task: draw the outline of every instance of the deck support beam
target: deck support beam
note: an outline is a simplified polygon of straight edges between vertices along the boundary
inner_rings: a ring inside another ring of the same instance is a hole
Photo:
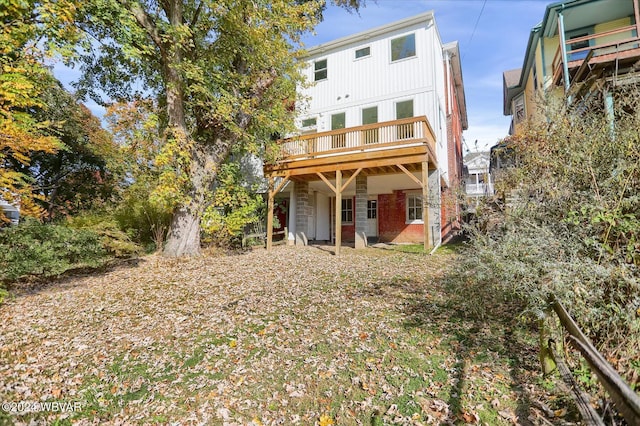
[[[428,252],[430,248],[430,244],[431,238],[430,239],[429,218],[429,206],[428,199],[429,201],[428,176],[428,162],[424,161],[422,164],[421,174],[422,180],[421,188],[422,186],[422,198],[423,202],[422,207],[423,233],[423,237],[424,251]]]
[[[367,175],[358,176],[355,183],[356,187],[355,208],[354,216],[355,224],[355,249],[361,249],[366,248],[368,244],[367,239],[367,231],[368,221],[367,216],[368,188]]]
[[[274,180],[273,176],[268,179],[268,202],[267,223],[266,246],[266,250],[271,250],[272,246],[273,232],[273,225],[274,203],[274,198],[276,194],[280,191],[289,180],[289,176],[285,176],[275,189],[274,186]]]
[[[341,219],[342,193],[343,189],[342,184],[342,170],[336,170],[336,179],[335,192],[336,196],[335,211],[335,254],[336,256],[340,254],[341,240],[341,228],[342,224]]]

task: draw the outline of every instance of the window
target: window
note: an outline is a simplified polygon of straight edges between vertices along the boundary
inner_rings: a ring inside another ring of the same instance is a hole
[[[305,119],[302,120],[302,127],[307,127],[316,126],[317,122],[317,120],[314,116],[313,118],[309,118]]]
[[[406,223],[423,222],[422,216],[423,204],[423,200],[421,195],[415,194],[407,194],[406,205]]]
[[[377,106],[362,109],[362,124],[365,125],[370,124],[374,124],[378,122],[378,110]],[[375,129],[371,129],[363,130],[363,139],[365,144],[376,143],[379,141],[379,133],[377,128]]]
[[[342,204],[341,219],[343,223],[345,222],[350,223],[348,222],[353,222],[353,199],[351,198],[345,198],[347,199],[342,199]]]
[[[412,57],[416,55],[415,41],[415,34],[411,34],[404,36],[391,40],[391,61],[397,61],[405,58]]]
[[[314,81],[318,81],[322,80],[327,79],[327,61],[326,59],[314,62]]]
[[[370,47],[368,46],[363,48],[355,50],[355,59],[357,59],[370,56]]]
[[[344,129],[346,124],[346,117],[344,112],[340,113],[331,115],[331,130],[335,130]],[[344,148],[346,145],[346,133],[341,133],[332,135],[332,148]]]
[[[377,200],[368,200],[367,203],[367,219],[376,219],[377,217]]]
[[[524,97],[522,93],[513,99],[513,104],[514,122],[517,123],[524,121],[525,117],[525,110]]]
[[[396,119],[401,119],[413,117],[413,100],[407,100],[407,101],[396,102]],[[414,137],[413,123],[408,123],[404,124],[398,124],[397,126],[396,133],[397,139],[409,139]]]
[[[591,44],[591,40],[587,39],[588,40],[582,40],[575,42],[569,44],[567,48],[568,58],[570,60],[577,60],[584,59],[587,55],[589,50],[588,48]],[[566,38],[569,42],[574,39],[578,39],[586,37],[594,33],[591,28],[583,28],[578,30],[567,32]],[[572,52],[577,50],[581,50],[580,52],[572,53]]]

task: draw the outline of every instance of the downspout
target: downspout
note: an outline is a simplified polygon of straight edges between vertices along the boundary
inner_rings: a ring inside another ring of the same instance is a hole
[[[568,65],[568,60],[567,55],[565,34],[564,19],[561,10],[558,14],[558,19],[560,44],[562,60],[563,64],[563,71],[565,87],[565,93],[567,93],[570,87],[570,83]]]
[[[450,52],[445,52],[446,75],[447,85],[447,91],[446,91],[448,99],[446,104],[447,106],[447,116],[451,115],[452,109],[451,103],[452,103],[453,96],[451,92],[452,88],[450,64]]]

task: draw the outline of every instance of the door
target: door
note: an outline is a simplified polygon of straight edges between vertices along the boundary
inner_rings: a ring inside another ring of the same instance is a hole
[[[378,123],[378,110],[377,105],[373,107],[367,108],[362,109],[362,125],[374,124]],[[363,138],[365,144],[378,143],[379,139],[378,129],[376,128],[374,129],[369,129],[363,130]]]
[[[369,199],[367,202],[367,231],[366,233],[367,237],[378,237],[378,221],[377,219],[378,215],[377,203],[377,199]]]
[[[342,113],[334,114],[331,117],[331,130],[337,130],[344,129],[346,125],[346,115],[343,111]],[[344,148],[346,145],[346,137],[345,133],[332,135],[332,149],[339,148]]]
[[[316,201],[316,240],[329,241],[330,239],[330,221],[331,215],[330,198],[325,194],[317,192]]]

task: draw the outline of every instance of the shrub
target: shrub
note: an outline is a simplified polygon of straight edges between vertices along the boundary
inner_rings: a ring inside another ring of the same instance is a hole
[[[640,217],[639,117],[640,105],[638,94],[621,93],[625,102],[635,98],[636,106],[617,112],[614,130],[601,111],[583,104],[580,113],[563,110],[547,110],[551,121],[530,127],[506,142],[517,156],[519,167],[502,172],[496,185],[501,191],[497,198],[478,210],[478,223],[469,230],[473,237],[459,272],[453,277],[463,292],[462,302],[469,311],[477,315],[487,315],[495,304],[511,303],[518,313],[541,319],[548,309],[547,296],[552,292],[566,306],[583,329],[606,356],[619,362],[618,368],[632,375],[629,369],[640,360]]]
[[[121,230],[113,216],[88,212],[74,217],[69,217],[66,222],[67,226],[74,229],[91,231],[99,236],[104,249],[108,255],[117,258],[129,258],[141,254],[142,248],[131,240],[127,234]]]
[[[265,203],[262,196],[256,194],[250,186],[243,179],[240,166],[237,162],[222,164],[219,173],[212,203],[203,214],[201,225],[203,236],[203,241],[222,247],[230,247],[237,246],[241,242],[244,229],[253,223],[264,220]]]
[[[115,220],[121,229],[125,231],[134,241],[149,247],[151,246],[157,250],[161,250],[171,222],[172,216],[171,211],[152,200],[151,195],[154,188],[154,182],[152,178],[148,176],[139,176],[138,180],[126,189],[123,200],[116,210],[114,216]]]
[[[95,267],[104,264],[109,258],[108,254],[103,245],[100,237],[97,233],[87,230],[75,229],[60,225],[46,225],[32,219],[27,219],[18,226],[3,229],[0,233],[0,281],[5,284],[27,275],[54,276],[73,268],[84,267]]]

